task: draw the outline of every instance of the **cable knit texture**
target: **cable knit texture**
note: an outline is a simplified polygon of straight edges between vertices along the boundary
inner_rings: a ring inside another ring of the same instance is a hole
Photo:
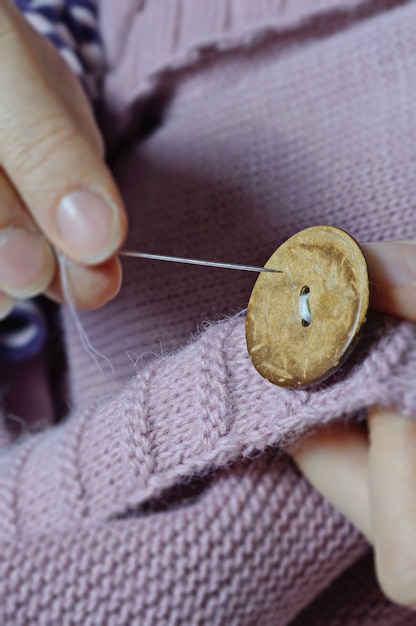
[[[252,366],[245,347],[243,314],[253,282],[250,274],[126,259],[120,296],[99,311],[80,315],[93,344],[112,360],[116,375],[105,379],[82,349],[69,315],[63,311],[71,410],[63,422],[3,446],[0,469],[0,623],[6,625],[107,625],[321,626],[400,626],[416,624],[415,614],[387,602],[376,584],[370,548],[353,527],[310,487],[281,449],[318,425],[341,419],[358,419],[370,404],[395,405],[408,416],[416,416],[416,326],[372,313],[353,357],[322,386],[297,392],[276,387],[261,378]],[[232,0],[146,2],[101,0],[100,21],[108,64],[100,110],[112,165],[130,216],[129,246],[156,252],[255,264],[264,262],[279,243],[298,229],[326,222],[345,229],[360,241],[415,237],[415,107],[414,36],[416,12],[415,3],[312,0],[297,2]]]

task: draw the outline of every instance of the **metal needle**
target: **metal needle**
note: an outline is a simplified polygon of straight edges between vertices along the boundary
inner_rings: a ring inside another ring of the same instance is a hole
[[[118,253],[122,256],[165,261],[211,267],[255,272],[282,273],[282,271],[276,269],[246,265],[242,265],[195,259],[184,258],[180,257],[162,255],[140,252],[129,250],[123,250]]]

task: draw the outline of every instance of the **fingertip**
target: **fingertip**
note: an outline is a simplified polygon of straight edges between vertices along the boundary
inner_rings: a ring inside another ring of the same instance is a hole
[[[43,292],[47,287],[52,279],[55,268],[55,260],[51,248],[45,240],[37,235],[23,228],[16,228],[10,227],[0,232],[0,288],[12,298],[21,299],[30,298]]]
[[[71,298],[76,308],[83,310],[94,310],[103,306],[116,297],[120,289],[122,281],[122,269],[120,261],[117,257],[113,257],[100,265],[90,266],[86,266],[80,265],[71,261],[67,261],[65,265],[65,270],[67,273],[67,282]],[[54,300],[67,305],[67,295],[63,292],[61,276],[57,272],[46,294]]]
[[[371,290],[371,306],[375,309],[396,316],[416,322],[416,241],[385,241],[383,242],[374,242],[362,244],[362,248],[368,264]]]
[[[124,210],[120,207],[120,203],[107,195],[87,189],[76,189],[66,194],[59,203],[56,213],[56,222],[58,235],[61,243],[60,247],[68,257],[81,264],[96,265],[102,263],[114,255],[121,246],[125,238],[127,227],[127,220]]]
[[[370,442],[369,453],[369,485],[372,529],[376,559],[376,571],[380,585],[387,597],[397,604],[411,608],[416,605],[416,505],[414,499],[414,489],[416,478],[416,462],[414,452],[416,444],[416,419],[403,416],[393,409],[376,407],[369,411],[368,421]]]

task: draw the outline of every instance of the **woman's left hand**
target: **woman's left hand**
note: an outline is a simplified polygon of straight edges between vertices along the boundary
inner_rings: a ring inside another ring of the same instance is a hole
[[[416,420],[398,414],[393,407],[374,407],[368,412],[367,429],[357,424],[336,423],[317,432],[288,450],[298,466],[312,484],[365,535],[374,548],[377,574],[381,588],[391,601],[416,610]],[[416,241],[362,244],[362,248],[367,259],[372,287],[372,307],[416,323]]]

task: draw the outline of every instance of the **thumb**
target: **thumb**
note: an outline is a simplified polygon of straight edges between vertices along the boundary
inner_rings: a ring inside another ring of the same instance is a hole
[[[409,240],[407,241],[393,241],[362,244],[362,248],[368,263],[371,287],[371,303],[374,308],[392,315],[416,322],[416,241]]]
[[[72,73],[67,67],[63,75],[54,75],[53,68],[63,66],[47,62],[47,54],[57,54],[52,47],[39,50],[45,43],[31,33],[28,26],[20,22],[18,16],[5,4],[0,11],[0,163],[12,183],[44,235],[67,256],[82,264],[97,264],[111,257],[121,245],[126,231],[126,219],[122,203],[114,182],[99,153],[88,135],[73,112],[83,108],[79,106],[67,107],[66,99],[62,97],[62,87],[55,89],[56,85],[68,82],[70,90],[74,85]],[[84,97],[80,89],[72,91],[71,97],[76,100]]]

